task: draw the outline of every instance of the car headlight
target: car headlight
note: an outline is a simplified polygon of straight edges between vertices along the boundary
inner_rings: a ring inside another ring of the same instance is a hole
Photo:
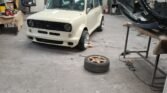
[[[33,27],[34,25],[34,24],[33,20],[28,20],[27,23],[29,27]]]
[[[69,32],[72,30],[72,26],[69,24],[65,24],[64,27],[65,30]]]

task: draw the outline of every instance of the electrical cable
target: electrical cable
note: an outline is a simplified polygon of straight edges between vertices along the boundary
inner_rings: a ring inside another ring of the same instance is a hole
[[[148,5],[146,0],[140,0],[140,3],[141,5],[144,9],[145,10],[152,16],[157,20],[155,21],[157,21],[165,25],[167,25],[167,23],[165,23],[167,20],[167,16],[160,15],[159,13],[154,10]],[[166,5],[167,5],[167,4],[166,3]]]

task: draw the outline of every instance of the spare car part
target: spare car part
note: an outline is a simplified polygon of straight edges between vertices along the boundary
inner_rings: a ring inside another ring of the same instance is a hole
[[[84,68],[89,71],[91,72],[98,73],[103,73],[108,71],[109,69],[110,62],[108,58],[100,55],[89,55],[91,56],[87,56],[85,59],[84,64]]]

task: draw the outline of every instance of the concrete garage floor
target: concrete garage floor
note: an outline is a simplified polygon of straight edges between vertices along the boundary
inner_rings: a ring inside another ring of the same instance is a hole
[[[97,32],[92,35],[91,40],[94,48],[90,48],[83,52],[81,52],[75,49],[66,48],[58,47],[47,45],[35,44],[26,38],[25,31],[26,33],[27,28],[25,25],[22,30],[19,32],[17,36],[9,33],[13,31],[5,32],[0,33],[0,93],[161,93],[158,91],[152,91],[150,87],[144,84],[138,79],[135,76],[132,71],[129,70],[126,65],[119,60],[119,55],[123,50],[126,28],[122,27],[122,24],[128,20],[121,16],[115,16],[105,15],[105,27],[103,32]],[[111,63],[109,72],[104,74],[95,74],[85,71],[83,67],[84,59],[85,56],[91,55],[92,54],[98,54],[106,56],[110,59]],[[137,56],[135,55],[131,55],[134,57],[140,61],[140,62],[135,61],[136,73],[144,80],[150,82],[152,73],[152,68]],[[131,32],[130,42],[133,44],[129,46],[132,49],[146,48],[147,41],[145,36],[135,36],[138,34],[135,32]],[[154,40],[152,44],[153,45],[157,42]],[[149,53],[152,54],[152,51]],[[165,57],[162,59],[165,60]]]

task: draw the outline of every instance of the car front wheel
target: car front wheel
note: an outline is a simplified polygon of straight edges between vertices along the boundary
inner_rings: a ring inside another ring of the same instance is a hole
[[[87,31],[83,31],[83,32],[80,39],[78,46],[78,49],[82,51],[87,49],[89,44],[89,33]]]

